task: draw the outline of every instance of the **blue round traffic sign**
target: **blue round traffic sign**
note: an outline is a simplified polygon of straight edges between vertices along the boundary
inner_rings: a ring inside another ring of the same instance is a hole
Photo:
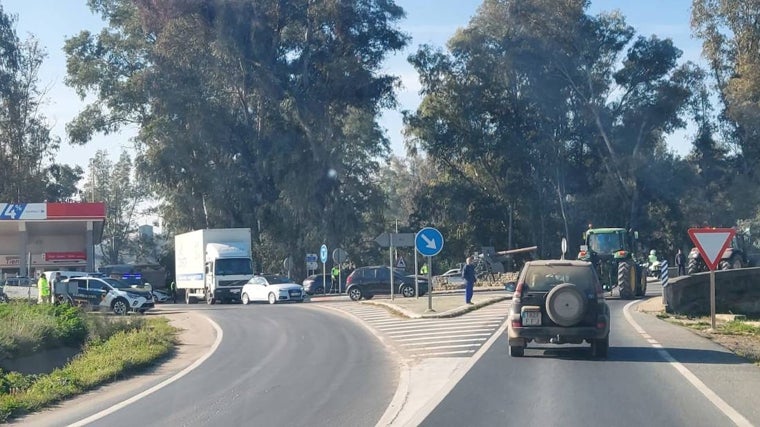
[[[328,251],[327,246],[323,244],[320,249],[320,259],[323,264],[326,263],[326,262],[328,258]]]
[[[415,237],[415,246],[417,251],[424,256],[435,256],[442,250],[444,242],[442,234],[435,228],[429,227],[425,227],[418,232]]]

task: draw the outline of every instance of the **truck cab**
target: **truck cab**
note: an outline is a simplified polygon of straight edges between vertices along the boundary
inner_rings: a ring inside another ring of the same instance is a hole
[[[247,251],[243,248],[228,244],[209,243],[206,248],[205,271],[205,288],[211,291],[210,295],[206,295],[208,303],[239,301],[243,285],[253,276],[252,261]]]

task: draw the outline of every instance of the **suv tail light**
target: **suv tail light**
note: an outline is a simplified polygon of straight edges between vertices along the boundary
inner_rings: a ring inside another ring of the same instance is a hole
[[[352,283],[352,279],[353,275],[349,275],[346,279],[346,285],[350,285]]]
[[[513,303],[519,303],[522,296],[523,288],[524,285],[523,282],[519,282],[516,287],[512,297]]]

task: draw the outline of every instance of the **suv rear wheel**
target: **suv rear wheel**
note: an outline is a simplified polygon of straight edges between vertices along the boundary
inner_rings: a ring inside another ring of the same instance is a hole
[[[552,321],[558,325],[566,327],[573,326],[581,321],[586,311],[586,301],[583,295],[575,285],[570,283],[564,283],[553,288],[548,294],[546,298],[546,310],[549,317]]]
[[[509,345],[509,353],[511,357],[520,357],[524,356],[524,352],[525,348],[524,346],[517,346]]]
[[[609,343],[609,338],[608,336],[602,339],[593,339],[591,342],[591,348],[592,356],[600,358],[606,358],[608,353]]]

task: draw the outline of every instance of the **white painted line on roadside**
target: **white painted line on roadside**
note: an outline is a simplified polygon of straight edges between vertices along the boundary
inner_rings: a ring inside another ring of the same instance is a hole
[[[223,336],[223,331],[217,323],[208,317],[204,316],[216,331],[217,337],[210,350],[200,358],[173,376],[154,386],[132,397],[77,422],[71,424],[67,427],[78,427],[86,425],[109,415],[165,387],[187,375],[212,356],[222,342]]]
[[[647,339],[647,341],[651,344],[658,344],[658,342],[656,340],[652,339]]]
[[[436,339],[428,340],[428,342],[423,342],[425,341],[420,342],[408,343],[401,343],[401,345],[405,347],[424,346],[430,344],[447,344],[467,342],[482,341],[486,341],[486,336],[481,338],[467,338],[450,340],[442,341]]]
[[[452,333],[448,331],[442,331],[438,332],[426,332],[406,333],[402,332],[398,333],[394,333],[388,334],[391,338],[401,337],[405,338],[418,337],[432,336],[441,335],[448,335]],[[475,329],[455,332],[455,333],[470,332],[475,333],[488,332],[492,332],[494,328],[481,328],[479,329]]]
[[[446,326],[444,327],[438,326],[434,328],[436,331],[453,330],[461,330],[476,327],[498,327],[501,322],[490,322],[486,323],[482,323],[474,325],[466,325],[462,324],[454,326]],[[419,330],[426,325],[413,325],[415,326],[393,327],[378,327],[377,329],[387,333]]]
[[[661,344],[652,344],[653,347],[658,349],[659,355],[672,366],[688,381],[725,415],[738,426],[743,427],[752,427],[752,424],[736,410],[721,398],[686,367],[675,359]],[[624,316],[631,326],[641,335],[646,334],[642,327],[635,321],[629,311],[631,306],[641,301],[633,301],[624,306]]]
[[[416,426],[421,424],[422,422],[440,403],[483,356],[504,332],[507,326],[506,320],[493,334],[489,340],[485,343],[468,359],[466,364],[462,366],[451,374],[447,383],[434,394],[430,398],[423,406],[406,420],[403,420],[405,426]],[[430,358],[437,355],[443,356],[445,354],[434,354],[417,355]]]
[[[483,343],[473,343],[457,345],[448,345],[434,346],[415,349],[406,349],[410,351],[433,350],[454,349],[465,348],[478,347]]]
[[[445,357],[452,355],[472,354],[475,353],[475,350],[465,350],[463,351],[437,352],[424,353],[416,354],[413,356],[420,358]]]
[[[434,340],[439,338],[437,337],[424,336],[420,337],[405,339],[400,338],[395,340],[403,345],[408,342],[412,342],[429,340],[433,339]],[[455,338],[476,337],[487,337],[491,335],[491,332],[486,332],[488,333],[462,334],[447,335],[448,338]]]

